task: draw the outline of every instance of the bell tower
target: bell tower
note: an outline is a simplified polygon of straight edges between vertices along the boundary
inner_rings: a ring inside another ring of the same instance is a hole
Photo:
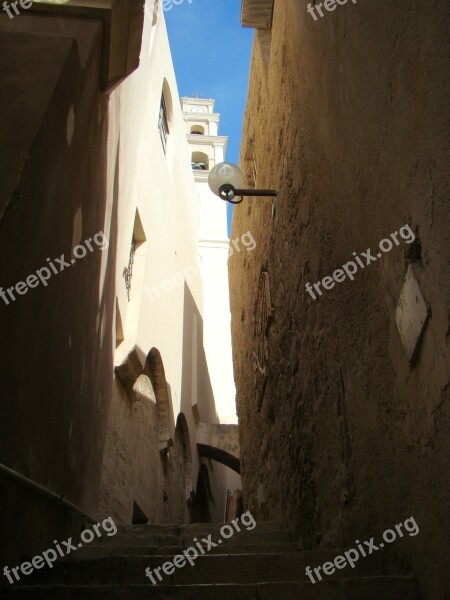
[[[227,230],[227,203],[215,196],[208,186],[209,171],[217,164],[225,161],[228,137],[218,135],[220,116],[215,110],[215,100],[196,97],[185,97],[181,99],[188,143],[190,149],[192,169],[199,197],[200,216],[198,246],[199,258],[204,286],[204,343],[211,383],[216,401],[216,410],[221,423],[237,423],[231,342],[231,320],[229,296],[228,267],[229,240]]]
[[[182,98],[182,106],[183,114],[186,125],[186,132],[188,136],[188,141],[192,151],[192,161],[194,169],[208,171],[216,164],[224,161],[228,137],[218,135],[220,115],[214,112],[215,101],[211,99],[195,98]]]

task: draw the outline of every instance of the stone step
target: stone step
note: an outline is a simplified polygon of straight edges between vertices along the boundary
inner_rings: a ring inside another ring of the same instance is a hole
[[[116,546],[181,546],[186,547],[192,545],[195,537],[199,540],[203,537],[207,538],[210,533],[215,543],[219,538],[219,533],[211,534],[211,530],[201,534],[193,534],[189,533],[171,534],[155,533],[143,531],[141,532],[134,531],[129,533],[123,533],[110,537],[105,536],[90,544],[89,547]],[[288,543],[292,542],[290,531],[287,529],[270,531],[261,531],[256,529],[249,531],[235,532],[232,537],[226,540],[226,544],[273,544]]]
[[[350,579],[337,581],[331,579],[314,585],[310,582],[297,582],[225,585],[163,586],[135,585],[119,586],[12,586],[1,590],[3,600],[149,600],[223,600],[417,600],[418,597],[414,580],[409,577],[373,577],[369,578]]]
[[[241,554],[237,555],[221,554],[199,556],[192,567],[188,562],[181,568],[173,568],[174,572],[168,576],[160,570],[162,581],[155,574],[155,580],[159,586],[176,585],[231,584],[245,584],[261,582],[309,581],[305,573],[306,566],[313,568],[332,559],[337,555],[329,551],[314,551],[289,554]],[[44,583],[50,585],[62,584],[67,585],[99,585],[103,584],[120,585],[144,584],[151,581],[144,576],[147,568],[154,572],[173,557],[152,555],[136,557],[111,557],[83,560],[67,560],[56,563],[52,569],[39,570],[28,576],[22,576],[21,581],[25,585]],[[372,555],[358,562],[354,570],[349,567],[334,572],[333,579],[353,576],[382,575],[382,553]]]
[[[107,556],[114,557],[147,556],[157,555],[164,556],[175,556],[182,553],[188,546],[115,546],[111,545],[105,546],[98,545],[96,546],[86,546],[83,550],[76,554],[71,555],[72,560],[85,560],[91,558],[99,558]],[[210,550],[209,554],[223,554],[226,547],[226,554],[273,554],[294,553],[298,552],[298,544],[293,543],[247,544],[226,544]]]
[[[125,534],[134,534],[139,535],[143,533],[158,534],[162,534],[167,535],[180,533],[195,536],[199,535],[218,534],[221,528],[229,523],[196,523],[192,524],[157,524],[135,525],[121,525],[117,527],[118,531],[118,535]],[[284,521],[261,521],[256,523],[256,527],[252,531],[258,530],[263,532],[285,530],[289,527]],[[238,521],[239,527],[244,531],[246,528],[244,524]]]

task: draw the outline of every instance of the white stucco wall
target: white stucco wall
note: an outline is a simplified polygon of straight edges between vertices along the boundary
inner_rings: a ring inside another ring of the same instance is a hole
[[[228,269],[229,240],[227,233],[227,205],[211,192],[207,183],[197,182],[197,187],[200,199],[200,217],[199,244],[200,266],[202,275],[204,304],[204,345],[220,423],[237,423],[235,398],[236,394],[233,372],[231,338],[231,320],[229,296]]]
[[[222,375],[223,389],[211,380],[211,386],[218,399],[219,412],[208,389],[211,374],[215,379],[218,368],[214,347],[212,331],[216,325],[219,337],[223,325],[209,309],[204,313],[204,289],[210,305],[209,284],[219,287],[228,282],[226,267],[226,249],[220,250],[224,260],[215,263],[213,255],[203,256],[200,270],[198,247],[201,204],[191,168],[191,153],[186,138],[186,126],[183,119],[163,14],[160,6],[157,25],[152,27],[151,9],[146,13],[140,68],[111,94],[109,106],[108,171],[108,212],[104,231],[109,232],[112,211],[118,211],[116,290],[118,308],[123,326],[124,340],[115,350],[114,362],[118,366],[136,346],[143,364],[151,348],[157,348],[161,355],[172,398],[175,423],[180,412],[185,415],[189,430],[192,459],[194,488],[197,480],[199,462],[196,444],[196,417],[191,405],[197,404],[199,420],[217,422],[224,405],[223,397],[234,400],[234,393]],[[136,208],[139,212],[146,239],[137,251],[133,271],[130,300],[128,299],[123,272],[128,266]],[[172,106],[167,153],[163,150],[158,127],[161,94],[164,84],[170,92]],[[214,518],[218,520],[223,516],[228,477],[216,477],[213,486],[217,493]],[[203,345],[190,342],[186,353],[186,340],[190,339],[195,322],[199,321],[201,330],[202,318],[205,334],[204,347],[207,355],[209,371],[204,365]],[[226,294],[226,311],[227,333],[230,340],[228,294]],[[208,278],[208,285],[203,287],[202,276]],[[207,323],[213,317],[215,322]]]

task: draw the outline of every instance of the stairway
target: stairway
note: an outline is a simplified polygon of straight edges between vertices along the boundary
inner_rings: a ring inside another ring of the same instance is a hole
[[[289,529],[282,522],[259,522],[251,532],[243,528],[196,560],[194,566],[187,564],[170,575],[159,572],[163,579],[158,585],[153,585],[145,575],[145,569],[154,570],[195,544],[194,539],[209,538],[216,544],[220,537],[220,524],[122,526],[114,537],[103,537],[56,563],[52,569],[46,567],[26,577],[22,575],[22,582],[0,588],[1,599],[72,600],[145,600],[417,600],[415,582],[410,576],[384,576],[382,566],[383,553],[379,552],[360,560],[354,569],[347,567],[313,585],[305,574],[306,565],[313,568],[333,560],[342,550],[300,551],[291,538]]]

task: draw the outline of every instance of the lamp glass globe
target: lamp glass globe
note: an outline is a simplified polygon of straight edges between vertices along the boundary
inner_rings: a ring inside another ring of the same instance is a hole
[[[244,185],[244,177],[239,167],[231,163],[224,162],[216,165],[210,172],[208,180],[209,186],[213,193],[220,197],[220,187],[226,184],[232,185],[235,189],[242,189]]]

